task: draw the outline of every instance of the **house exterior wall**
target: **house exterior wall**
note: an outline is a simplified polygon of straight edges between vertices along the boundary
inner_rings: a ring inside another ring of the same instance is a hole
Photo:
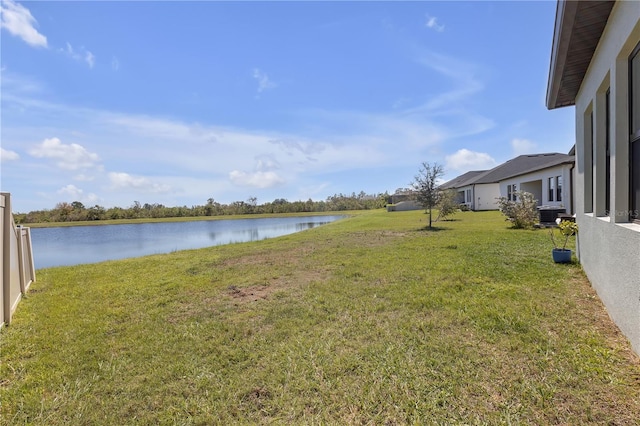
[[[473,210],[498,210],[498,205],[497,200],[500,196],[500,187],[498,183],[491,183],[487,184],[474,184],[473,200],[474,202]]]
[[[586,273],[612,318],[627,337],[636,352],[640,354],[640,224],[629,223],[629,71],[629,56],[640,40],[640,1],[622,1],[615,4],[576,98],[576,144],[575,197],[576,219],[579,226],[577,254]],[[602,147],[606,138],[605,123],[605,95],[610,89],[611,144],[610,213],[605,210],[605,181],[603,151]]]
[[[474,186],[472,185],[465,185],[467,186],[462,186],[458,188],[456,188],[457,193],[458,191],[458,196],[462,199],[461,204],[464,204],[473,210],[474,209],[473,196]],[[468,190],[471,195],[469,200],[467,200],[467,192]]]
[[[546,206],[561,207],[565,208],[567,213],[571,213],[571,199],[572,195],[571,186],[571,165],[566,164],[552,167],[542,170],[504,180],[499,183],[501,197],[507,197],[508,192],[507,189],[508,185],[516,185],[517,191],[523,190],[532,193],[538,202],[538,206]],[[554,193],[553,200],[549,201],[549,178],[554,178],[562,176],[561,201],[557,201]],[[539,186],[531,182],[540,182]]]

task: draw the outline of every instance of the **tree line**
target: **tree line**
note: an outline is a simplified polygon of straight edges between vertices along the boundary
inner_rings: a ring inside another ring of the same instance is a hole
[[[106,208],[99,205],[87,207],[79,201],[67,202],[60,202],[52,209],[39,210],[26,213],[14,213],[14,220],[19,224],[57,222],[89,221],[124,219],[191,217],[249,214],[298,213],[324,212],[354,210],[366,210],[382,208],[391,200],[387,192],[373,195],[362,192],[358,194],[345,195],[341,193],[330,196],[325,201],[295,201],[291,202],[282,198],[261,204],[257,204],[257,198],[252,197],[245,201],[235,201],[229,204],[219,203],[210,197],[204,205],[170,207],[155,203],[151,204],[136,201],[129,207],[116,207]]]

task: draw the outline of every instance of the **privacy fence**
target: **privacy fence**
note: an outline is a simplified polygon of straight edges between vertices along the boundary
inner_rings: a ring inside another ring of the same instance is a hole
[[[0,326],[9,325],[13,314],[19,302],[28,289],[30,285],[35,279],[35,271],[32,250],[30,229],[26,227],[16,226],[13,217],[11,207],[11,197],[9,193],[0,193],[0,235],[2,243],[0,247],[0,256],[2,260],[0,275],[1,282],[0,305]]]

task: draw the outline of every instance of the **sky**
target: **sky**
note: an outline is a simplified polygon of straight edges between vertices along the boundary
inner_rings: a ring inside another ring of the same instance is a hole
[[[53,208],[60,202],[81,201],[85,206],[130,207],[134,202],[175,206],[203,205],[211,198],[224,204],[256,197],[259,205],[280,198],[290,200],[322,200],[337,193],[381,193],[409,186],[423,162],[442,164],[446,181],[470,170],[489,169],[520,154],[569,151],[574,143],[574,108],[547,111],[545,101],[556,6],[556,1],[390,2],[335,1],[187,2],[106,1],[40,2],[1,0],[0,57],[1,190],[11,193],[14,213]]]

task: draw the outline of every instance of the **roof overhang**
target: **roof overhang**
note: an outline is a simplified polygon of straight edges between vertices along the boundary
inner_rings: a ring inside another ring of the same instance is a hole
[[[546,106],[550,109],[574,105],[576,97],[613,7],[615,0],[606,1],[596,0],[558,0],[555,23],[546,100]]]

